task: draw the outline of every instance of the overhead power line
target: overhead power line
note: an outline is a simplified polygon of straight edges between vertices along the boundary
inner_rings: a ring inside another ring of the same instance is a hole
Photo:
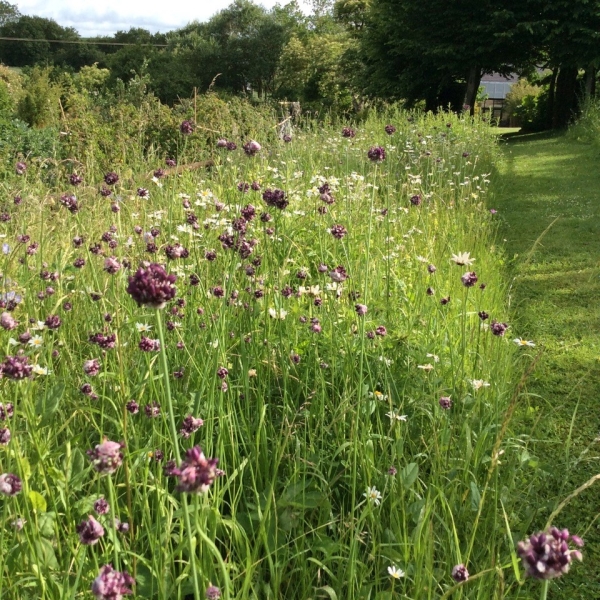
[[[28,38],[6,37],[0,36],[0,40],[5,41],[37,42],[57,43],[68,44],[89,44],[98,45],[121,46],[137,46],[142,45],[156,47],[167,47],[167,44],[130,43],[118,42],[104,42],[91,39],[71,40],[58,40],[44,39]]]

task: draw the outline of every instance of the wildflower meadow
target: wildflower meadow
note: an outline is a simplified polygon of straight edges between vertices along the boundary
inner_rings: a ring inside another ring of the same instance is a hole
[[[321,598],[340,600],[546,598],[550,582],[582,558],[582,539],[562,529],[532,527],[534,515],[523,510],[528,480],[526,451],[512,424],[524,383],[537,358],[535,340],[521,339],[510,323],[504,253],[497,237],[498,216],[488,195],[498,144],[489,124],[467,114],[406,112],[390,109],[354,123],[306,120],[291,127],[273,119],[254,131],[206,134],[202,124],[187,114],[166,151],[158,144],[136,155],[136,137],[123,141],[120,161],[111,147],[74,156],[24,154],[3,168],[0,214],[1,253],[0,556],[0,598],[54,600],[88,598],[118,600],[126,596],[159,600]],[[87,144],[66,131],[63,143],[72,149]]]

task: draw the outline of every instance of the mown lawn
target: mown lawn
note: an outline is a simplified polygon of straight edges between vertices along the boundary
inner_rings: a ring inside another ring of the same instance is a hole
[[[551,513],[563,499],[598,472],[600,417],[600,190],[599,149],[558,135],[519,136],[504,144],[504,158],[496,176],[495,203],[503,222],[501,233],[506,243],[510,274],[514,279],[511,297],[513,336],[533,340],[542,355],[535,372],[529,380],[527,402],[521,409],[514,431],[530,456],[531,479],[523,482],[524,497],[535,526],[542,528]],[[585,538],[584,564],[575,566],[569,576],[551,586],[549,598],[600,598],[600,521],[600,483],[596,483],[569,503],[555,521],[556,526],[565,527]]]

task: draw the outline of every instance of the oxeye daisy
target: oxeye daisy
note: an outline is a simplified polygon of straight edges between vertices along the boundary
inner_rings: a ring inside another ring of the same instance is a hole
[[[382,497],[381,493],[376,489],[377,488],[373,486],[367,488],[367,491],[363,495],[369,502],[374,504],[375,506],[379,506],[381,502]]]
[[[519,346],[522,346],[535,347],[535,343],[534,342],[529,340],[525,340],[521,338],[516,338],[512,341],[515,343]]]
[[[476,259],[470,257],[470,252],[460,252],[462,253],[453,254],[450,260],[456,264],[460,266],[470,266]]]
[[[28,342],[27,342],[29,346],[36,347],[40,347],[42,346],[44,342],[42,337],[38,335],[35,335],[30,338]]]
[[[401,569],[398,568],[394,565],[390,565],[392,566],[388,566],[387,570],[389,575],[394,579],[400,579],[405,576],[405,572]]]
[[[152,326],[148,324],[144,323],[136,323],[136,328],[138,332],[138,333],[142,333],[149,332],[152,328]]]

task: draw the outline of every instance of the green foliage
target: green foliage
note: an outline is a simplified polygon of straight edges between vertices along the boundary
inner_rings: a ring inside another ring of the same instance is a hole
[[[600,145],[600,102],[596,99],[588,98],[583,105],[581,115],[577,121],[569,128],[568,134],[569,138],[580,141],[596,145]]]
[[[34,67],[26,79],[23,86],[23,94],[18,103],[17,112],[19,118],[33,127],[42,127],[56,124],[58,120],[60,89],[50,81],[50,70],[47,68]]]

